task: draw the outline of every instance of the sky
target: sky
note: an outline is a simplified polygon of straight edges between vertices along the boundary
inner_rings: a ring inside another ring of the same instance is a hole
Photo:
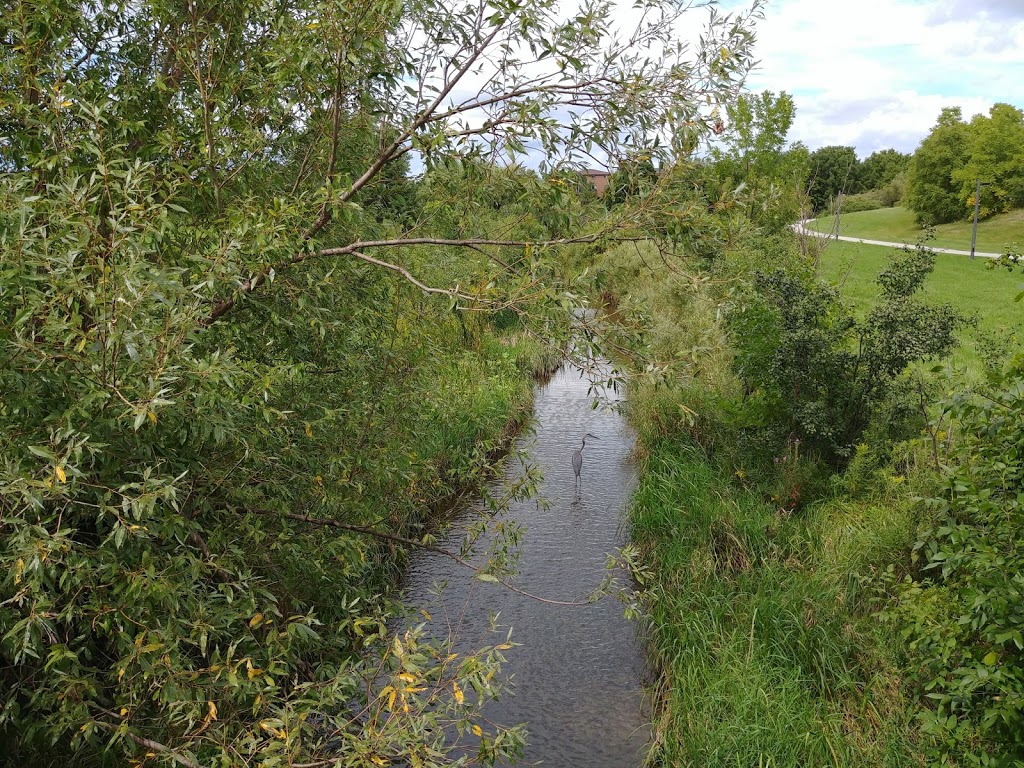
[[[889,147],[911,153],[930,130],[943,106],[961,106],[967,119],[1001,101],[1024,108],[1024,0],[768,0],[764,19],[757,24],[756,56],[761,63],[748,82],[751,90],[789,91],[796,101],[797,115],[789,137],[813,149],[835,144],[855,147],[860,158]],[[741,1],[723,2],[723,9],[744,7]]]

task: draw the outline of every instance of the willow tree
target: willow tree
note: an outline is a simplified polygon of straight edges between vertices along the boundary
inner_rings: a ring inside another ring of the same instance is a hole
[[[200,0],[34,0],[5,8],[0,65],[0,364],[0,740],[7,750],[45,742],[64,750],[105,749],[177,765],[429,765],[447,761],[455,729],[483,735],[477,758],[485,762],[515,748],[515,736],[477,723],[478,707],[491,693],[501,647],[456,662],[410,637],[390,638],[361,579],[362,539],[401,540],[386,513],[368,520],[347,497],[348,467],[320,476],[321,457],[341,450],[326,417],[315,432],[301,414],[339,397],[327,373],[344,368],[363,388],[402,374],[404,363],[359,355],[378,304],[387,298],[380,275],[461,311],[512,308],[534,317],[566,299],[545,265],[558,245],[643,225],[653,208],[641,197],[588,229],[546,242],[505,234],[441,237],[431,223],[465,201],[437,199],[397,216],[387,210],[406,190],[402,162],[496,167],[531,158],[546,173],[647,151],[664,165],[689,153],[737,90],[748,65],[754,15],[730,16],[657,0],[620,7],[606,0],[586,0],[569,13],[555,0],[442,1]],[[288,596],[254,553],[266,551],[313,589]],[[529,204],[559,212],[568,194],[562,185],[534,184]],[[359,443],[374,442],[371,417]]]

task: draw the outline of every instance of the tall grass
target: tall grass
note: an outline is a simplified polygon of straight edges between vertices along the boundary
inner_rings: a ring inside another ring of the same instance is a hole
[[[764,255],[733,254],[706,272],[666,271],[654,249],[622,245],[603,255],[594,265],[598,287],[620,325],[632,326],[656,360],[668,362],[661,377],[638,376],[630,384],[629,415],[640,435],[641,480],[630,511],[630,531],[653,575],[645,636],[658,677],[658,713],[652,762],[660,766],[920,766],[907,696],[900,675],[900,646],[891,626],[878,622],[873,614],[885,598],[878,576],[903,559],[914,538],[912,508],[898,497],[861,499],[825,498],[792,512],[774,502],[770,476],[756,482],[741,469],[746,464],[727,415],[743,405],[743,390],[731,370],[732,356],[723,320],[750,265],[764,266]]]
[[[907,766],[920,764],[911,734],[908,703],[900,685],[898,640],[871,616],[872,593],[862,587],[872,572],[909,547],[914,526],[906,506],[865,506],[826,502],[790,515],[765,502],[761,489],[737,487],[727,472],[686,441],[662,439],[649,451],[631,513],[631,533],[656,573],[647,635],[653,660],[662,673],[660,690],[661,716],[656,727],[655,763],[667,766]]]

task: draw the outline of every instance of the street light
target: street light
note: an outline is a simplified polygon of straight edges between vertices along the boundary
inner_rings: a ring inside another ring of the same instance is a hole
[[[975,253],[977,230],[979,213],[981,188],[984,186],[989,186],[989,183],[982,183],[979,178],[977,181],[974,212],[971,249],[970,254],[970,260],[975,259]]]

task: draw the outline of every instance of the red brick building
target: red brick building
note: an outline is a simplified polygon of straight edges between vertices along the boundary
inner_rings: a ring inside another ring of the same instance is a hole
[[[582,175],[592,184],[598,196],[602,198],[608,185],[610,173],[608,171],[593,169],[587,169],[582,171]]]

